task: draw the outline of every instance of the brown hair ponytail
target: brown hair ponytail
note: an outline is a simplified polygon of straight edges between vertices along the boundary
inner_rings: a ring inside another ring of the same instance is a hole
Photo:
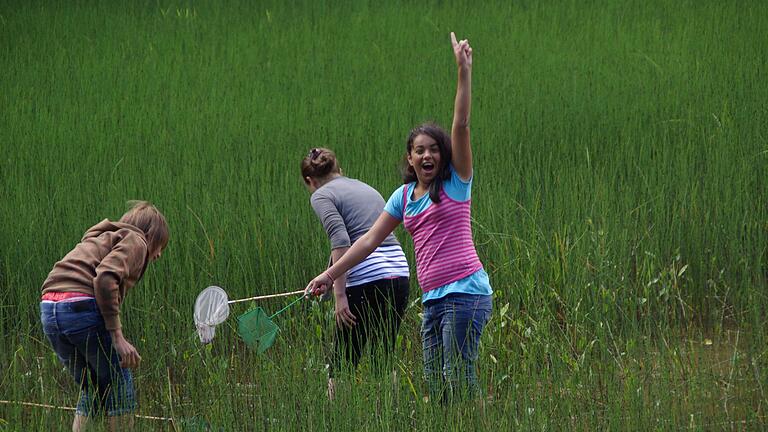
[[[326,148],[313,148],[301,162],[301,168],[302,178],[306,181],[306,177],[319,178],[323,178],[331,174],[340,173],[340,168],[336,156],[333,151]]]

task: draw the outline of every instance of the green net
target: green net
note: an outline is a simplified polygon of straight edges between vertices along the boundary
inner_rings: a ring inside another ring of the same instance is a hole
[[[269,317],[262,308],[258,307],[252,309],[238,317],[238,332],[249,348],[254,349],[260,354],[267,350],[274,343],[279,327],[271,320],[302,300],[305,296],[298,298]]]
[[[243,314],[238,317],[238,332],[248,347],[255,350],[260,354],[267,350],[274,342],[279,328],[261,308],[257,307]]]

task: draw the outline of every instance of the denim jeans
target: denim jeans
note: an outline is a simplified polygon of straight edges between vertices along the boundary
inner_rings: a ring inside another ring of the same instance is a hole
[[[80,389],[80,396],[76,410],[77,415],[92,416],[104,413],[110,416],[122,415],[135,411],[137,407],[131,372],[119,366],[119,358],[112,346],[111,336],[107,330],[95,300],[86,300],[75,302],[41,302],[40,307],[43,330],[53,349]]]
[[[476,370],[479,342],[483,329],[490,317],[492,306],[492,295],[450,294],[443,298],[425,303],[423,309],[422,336],[425,378],[428,385],[431,400],[438,400],[444,403],[479,396],[480,392]]]

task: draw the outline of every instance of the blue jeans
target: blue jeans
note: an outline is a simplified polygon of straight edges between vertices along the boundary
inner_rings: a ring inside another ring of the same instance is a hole
[[[424,304],[421,334],[422,335],[425,378],[429,388],[430,398],[444,403],[469,397],[476,397],[480,395],[480,388],[475,367],[478,356],[479,341],[484,327],[490,318],[492,303],[492,295],[450,294],[445,297]]]
[[[120,367],[118,355],[112,346],[111,337],[105,326],[95,299],[75,302],[40,302],[41,319],[43,330],[57,356],[70,373],[81,391],[76,410],[77,415],[92,416],[104,413],[110,416],[116,416],[134,412],[137,406],[131,371]]]

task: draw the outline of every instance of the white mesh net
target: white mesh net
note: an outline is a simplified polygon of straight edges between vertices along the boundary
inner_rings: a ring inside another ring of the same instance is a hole
[[[202,343],[206,344],[212,341],[215,335],[215,327],[225,321],[229,314],[228,298],[226,292],[221,288],[217,286],[210,286],[202,291],[197,297],[194,308],[194,318],[198,334]]]

